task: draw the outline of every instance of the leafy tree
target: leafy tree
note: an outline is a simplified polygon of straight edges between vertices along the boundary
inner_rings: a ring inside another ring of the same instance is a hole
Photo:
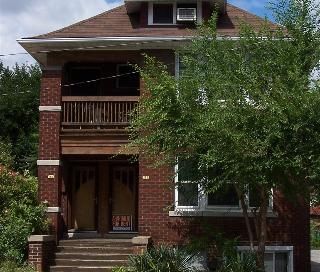
[[[48,224],[47,224],[45,208],[38,204],[37,195],[38,184],[36,178],[31,176],[27,173],[21,175],[10,170],[4,167],[0,171],[0,263],[3,261],[13,261],[21,265],[25,261],[27,250],[27,239],[32,233],[40,234],[46,231]]]
[[[320,57],[319,8],[310,0],[281,0],[272,5],[277,21],[286,28],[271,29],[267,22],[258,30],[243,24],[239,40],[223,39],[217,37],[215,16],[206,24],[199,28],[199,34],[186,49],[179,52],[184,69],[178,79],[169,73],[167,67],[146,55],[145,64],[140,70],[148,92],[141,97],[139,113],[132,123],[131,145],[139,147],[141,153],[151,159],[154,165],[176,165],[176,159],[195,159],[198,169],[193,181],[200,183],[207,192],[214,192],[231,184],[235,186],[240,200],[252,250],[257,243],[258,266],[263,269],[263,260],[266,240],[267,214],[269,196],[274,188],[289,197],[307,202],[311,189],[316,196],[320,188],[320,141],[320,88],[309,76],[319,63]],[[249,210],[246,195],[248,188],[255,188],[259,201],[257,209]],[[254,226],[248,218],[252,211],[254,218]]]
[[[40,81],[41,71],[37,65],[17,65],[11,69],[5,66],[0,62],[0,139],[12,145],[12,151],[14,159],[14,168],[18,170],[29,169],[34,170],[37,153],[38,137],[38,114]]]

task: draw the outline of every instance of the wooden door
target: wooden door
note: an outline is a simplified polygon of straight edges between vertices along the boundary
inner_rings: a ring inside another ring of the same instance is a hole
[[[96,230],[96,206],[97,202],[96,185],[96,169],[93,167],[76,167],[73,172],[72,195],[72,220],[73,226],[75,230],[86,231]]]
[[[111,189],[112,207],[111,220],[112,224],[111,229],[113,231],[123,231],[123,232],[136,230],[137,210],[137,174],[136,167],[132,166],[117,166],[113,167],[112,176],[112,189]]]

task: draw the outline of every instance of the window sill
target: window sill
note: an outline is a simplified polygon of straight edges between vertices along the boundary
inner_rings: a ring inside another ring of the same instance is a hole
[[[207,210],[203,211],[195,210],[176,210],[174,211],[169,211],[169,217],[243,217],[243,214],[241,210]],[[267,212],[267,217],[270,218],[274,218],[279,217],[277,213],[271,210]],[[253,213],[249,213],[249,217],[253,217]]]

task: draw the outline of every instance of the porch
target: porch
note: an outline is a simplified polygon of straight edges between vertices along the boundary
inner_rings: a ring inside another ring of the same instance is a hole
[[[138,173],[139,169],[137,161],[132,164],[130,156],[122,156],[117,158],[110,156],[107,158],[97,157],[93,158],[78,156],[76,157],[65,157],[63,161],[63,179],[62,190],[63,230],[65,237],[74,238],[103,237],[107,237],[111,234],[117,234],[121,235],[132,234],[136,234],[138,230]]]

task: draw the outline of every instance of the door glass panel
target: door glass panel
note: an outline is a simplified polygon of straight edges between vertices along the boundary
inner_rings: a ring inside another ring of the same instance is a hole
[[[91,168],[82,168],[78,167],[80,168],[75,169],[73,177],[72,202],[72,210],[73,226],[75,230],[95,230],[95,196],[96,192],[95,183],[95,171]]]
[[[135,168],[130,166],[126,167],[118,167],[114,168],[113,173],[112,200],[112,231],[134,231],[134,223],[136,219],[136,194],[137,188],[136,175]]]

